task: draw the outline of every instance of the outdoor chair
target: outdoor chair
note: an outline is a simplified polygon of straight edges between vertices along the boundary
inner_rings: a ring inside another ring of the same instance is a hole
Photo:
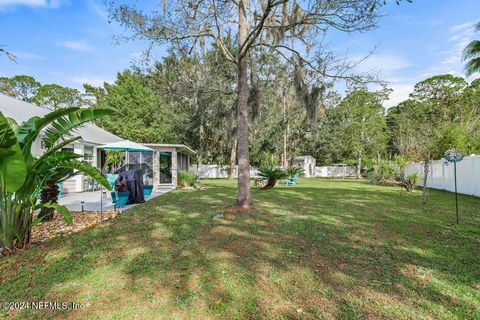
[[[115,186],[115,182],[118,178],[119,174],[114,174],[108,173],[107,172],[106,177],[112,188]]]
[[[298,181],[299,175],[301,174],[297,173],[295,175],[290,177],[286,179],[285,180],[285,186],[294,185],[296,185]]]

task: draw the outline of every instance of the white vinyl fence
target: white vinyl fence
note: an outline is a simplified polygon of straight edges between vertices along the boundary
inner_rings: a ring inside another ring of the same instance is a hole
[[[457,163],[457,188],[459,193],[471,195],[480,196],[480,156],[469,156],[464,158],[461,162]],[[441,189],[450,191],[454,191],[454,164],[443,159],[430,162],[429,175],[427,181],[427,186],[436,189]],[[417,171],[423,179],[423,163],[412,163],[406,170],[407,173]],[[420,185],[424,184],[422,179],[419,184]]]
[[[355,177],[356,175],[356,168],[352,166],[319,166],[315,167],[315,177],[335,177],[340,178],[351,177]]]
[[[355,167],[347,166],[316,166],[315,169],[315,177],[355,177],[356,172]],[[194,165],[190,167],[190,170],[198,173],[201,178],[228,178],[228,166],[216,165]],[[258,168],[252,166],[250,173],[251,177],[257,177],[258,173]],[[235,171],[235,177],[237,177],[237,165]]]

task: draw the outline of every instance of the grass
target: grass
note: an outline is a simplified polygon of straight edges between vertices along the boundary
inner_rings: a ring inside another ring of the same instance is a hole
[[[232,208],[236,194],[235,181],[219,180],[206,182],[203,190],[176,190],[129,210],[112,221],[80,233],[51,240],[40,246],[0,260],[0,300],[29,301],[33,300],[70,301],[83,304],[85,309],[75,310],[0,312],[0,318],[7,316],[16,319],[181,319],[185,318],[244,319],[480,319],[480,198],[460,195],[461,224],[455,225],[453,193],[431,190],[430,205],[422,206],[420,193],[408,194],[395,187],[372,186],[365,182],[319,179],[301,179],[299,185],[292,187],[279,187],[266,191],[253,188],[255,207],[250,213],[236,213]],[[212,219],[219,214],[223,215],[222,219]]]

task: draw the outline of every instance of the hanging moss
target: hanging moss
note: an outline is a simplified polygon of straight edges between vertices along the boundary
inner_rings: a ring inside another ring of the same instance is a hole
[[[319,86],[315,85],[310,88],[308,87],[303,79],[303,70],[300,66],[296,66],[294,70],[294,85],[297,98],[300,104],[305,108],[307,113],[307,117],[311,122],[315,122],[318,116],[319,104],[320,98],[326,88],[323,85]]]

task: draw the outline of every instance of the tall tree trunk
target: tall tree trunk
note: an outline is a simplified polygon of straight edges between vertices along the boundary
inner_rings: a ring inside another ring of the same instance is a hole
[[[237,140],[235,137],[233,141],[232,141],[230,157],[230,163],[228,175],[228,179],[233,179],[235,175],[236,158],[237,148]]]
[[[429,173],[429,160],[425,160],[424,163],[424,170],[423,189],[423,204],[427,204],[428,198],[427,182]]]
[[[358,159],[357,163],[356,174],[356,179],[360,179],[361,177],[361,171],[362,163],[362,159],[361,155]]]
[[[287,108],[286,104],[285,91],[283,93],[283,113],[285,129],[283,137],[283,147],[282,166],[284,167],[288,167],[288,155],[287,151],[288,137],[288,129],[289,129],[288,125]]]
[[[238,88],[237,111],[237,134],[238,144],[237,148],[238,162],[238,182],[237,207],[242,208],[250,208],[252,201],[250,186],[249,143],[248,110],[247,102],[248,96],[247,55],[239,57],[238,66]],[[248,31],[247,26],[246,10],[247,8],[247,0],[239,0],[239,47],[241,49],[246,40]]]

